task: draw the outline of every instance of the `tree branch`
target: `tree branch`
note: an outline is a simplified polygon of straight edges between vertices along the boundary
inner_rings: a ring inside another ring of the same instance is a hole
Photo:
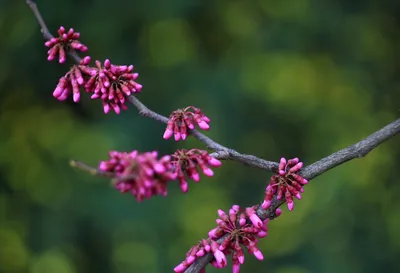
[[[375,148],[387,140],[399,134],[400,130],[400,118],[372,134],[359,142],[341,150],[330,155],[304,168],[300,174],[306,179],[310,180],[324,173],[333,168],[353,159],[363,157]],[[277,200],[275,196],[270,206],[267,210],[263,210],[260,205],[257,211],[257,215],[263,220],[267,218],[272,220],[276,217],[275,212],[278,207],[285,203],[285,200]],[[213,259],[213,255],[209,253],[208,254],[196,260],[184,273],[198,273]],[[219,244],[223,241],[224,237],[218,240]]]
[[[363,140],[346,148],[332,154],[304,168],[300,174],[305,178],[310,180],[320,175],[333,168],[353,159],[362,157],[366,155],[375,148],[387,140],[399,134],[400,130],[400,118],[372,134]],[[237,161],[246,165],[275,172],[278,167],[278,163],[262,159],[252,155],[242,154],[234,150],[221,145],[205,135],[193,129],[190,133],[209,148],[215,151],[210,155],[218,159],[224,159]],[[165,124],[168,122],[168,118],[151,110],[138,99],[134,96],[129,96],[129,100],[138,110],[140,115],[150,118]],[[267,218],[272,219],[276,217],[275,212],[278,207],[285,203],[285,200],[277,200],[276,196],[267,210],[263,210],[260,205],[257,211],[257,215],[263,220]],[[31,0],[26,0],[27,3],[34,14],[40,26],[44,38],[48,39],[53,38],[39,12],[35,2]],[[209,253],[208,254],[196,260],[184,273],[198,273],[213,259],[213,255]],[[80,59],[76,52],[72,50],[68,54],[79,64]],[[80,167],[85,170],[87,166],[79,165]],[[218,239],[218,242],[222,242],[225,237]]]
[[[216,158],[222,160],[232,160],[240,162],[246,165],[263,169],[270,171],[273,171],[277,169],[278,163],[265,160],[255,156],[242,154],[232,149],[230,149],[216,142],[210,138],[196,130],[191,130],[189,133],[203,143],[210,149],[216,151],[210,155]],[[150,118],[165,124],[168,122],[168,118],[151,110],[146,106],[137,98],[131,94],[128,98],[131,103],[138,109],[140,115]],[[47,40],[53,38],[52,34],[49,31],[37,7],[36,3],[32,0],[25,0],[35,16],[41,28],[43,38]],[[68,53],[74,60],[76,63],[80,63],[81,59],[77,54],[75,50],[71,49]]]
[[[399,134],[400,130],[400,119],[397,120],[387,125],[359,142],[339,151],[332,154],[308,166],[302,170],[301,174],[307,179],[312,179],[328,170],[344,163],[348,161],[356,158],[360,158],[365,156],[371,151],[378,146],[389,139]]]
[[[226,147],[216,142],[210,138],[196,130],[191,130],[190,134],[206,145],[210,149],[216,151],[210,155],[218,159],[227,160],[227,159],[237,161],[249,166],[255,167],[263,169],[270,171],[275,171],[278,167],[278,163],[265,160],[252,155],[242,154],[232,149]],[[143,116],[151,118],[162,123],[167,124],[168,118],[157,113],[151,110],[146,106],[138,99],[134,95],[129,96],[129,101],[139,110],[139,114]]]
[[[41,28],[41,32],[44,38],[44,39],[48,40],[54,37],[52,35],[49,31],[38,9],[35,1],[31,0],[26,0],[27,5],[28,5],[34,14]]]

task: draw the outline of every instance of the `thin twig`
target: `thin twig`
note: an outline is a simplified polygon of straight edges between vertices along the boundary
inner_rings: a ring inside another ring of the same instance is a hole
[[[372,134],[363,140],[346,148],[332,154],[306,167],[301,171],[301,175],[309,180],[316,177],[333,168],[353,159],[362,157],[366,155],[375,148],[387,140],[399,134],[400,130],[400,118]],[[216,158],[221,159],[227,159],[237,161],[253,167],[264,169],[270,171],[277,171],[278,163],[262,159],[252,155],[242,154],[234,150],[221,145],[198,131],[194,130],[190,133],[196,138],[202,142],[209,148],[215,151],[211,155]],[[165,124],[168,122],[168,118],[151,110],[135,97],[130,95],[129,100],[138,110],[140,115],[151,118]],[[285,203],[285,200],[277,200],[275,196],[268,210],[263,210],[260,205],[257,211],[257,215],[263,220],[267,218],[272,219],[276,217],[275,212],[278,207]],[[196,260],[184,273],[198,273],[213,259],[213,255],[209,253],[208,254]],[[27,3],[32,10],[42,29],[43,37],[49,40],[52,36],[49,32],[40,14],[34,1],[27,0]],[[73,160],[74,165],[93,173],[97,174],[92,168]],[[75,61],[79,62],[81,60],[74,50],[68,53],[73,57]],[[223,241],[222,237],[217,241]]]
[[[82,170],[96,176],[102,176],[110,178],[114,178],[115,176],[115,174],[111,172],[105,172],[87,165],[86,164],[75,160],[71,160],[70,163],[71,166]]]
[[[27,5],[28,5],[34,14],[37,20],[39,25],[40,25],[42,34],[45,39],[48,40],[54,37],[52,35],[49,31],[38,9],[35,1],[31,0],[26,0]]]

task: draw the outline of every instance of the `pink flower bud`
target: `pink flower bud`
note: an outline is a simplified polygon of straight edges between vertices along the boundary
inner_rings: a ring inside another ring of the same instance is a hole
[[[206,122],[202,120],[203,121],[201,121],[197,123],[200,128],[204,130],[208,130],[210,127]]]
[[[266,209],[270,206],[271,202],[270,200],[264,200],[261,206],[262,206],[263,209]]]
[[[302,167],[303,166],[303,162],[298,162],[300,163],[297,163],[294,167],[290,168],[290,172],[295,172],[299,171]]]
[[[227,214],[222,210],[221,209],[217,209],[219,210],[217,211],[220,218],[223,219],[225,218],[226,220],[228,218]]]
[[[232,273],[239,273],[240,271],[240,264],[233,264],[232,267]]]
[[[202,170],[205,175],[210,177],[214,175],[213,171],[209,168],[208,167],[204,167],[203,169],[202,167]]]
[[[256,250],[258,251],[254,251],[253,255],[259,260],[263,260],[264,259],[263,255],[260,250]]]
[[[183,180],[180,180],[180,187],[182,191],[182,192],[186,193],[188,190],[188,185],[187,181]]]
[[[258,232],[257,235],[259,238],[263,238],[267,236],[267,232],[262,230]]]
[[[294,202],[292,201],[290,202],[288,202],[287,205],[289,210],[292,211],[294,208]]]
[[[210,166],[214,167],[218,167],[222,165],[221,161],[218,160],[218,159],[211,157],[209,157],[211,158],[207,161]]]
[[[195,260],[195,257],[193,256],[188,256],[186,259],[186,263],[189,265],[193,264]]]
[[[180,264],[174,268],[174,271],[177,273],[182,273],[189,267],[187,266],[182,263]]]
[[[173,131],[168,128],[167,128],[164,133],[163,137],[164,139],[168,139],[173,135]]]
[[[279,171],[285,171],[285,167],[287,162],[285,158],[283,156],[280,160],[279,167]]]
[[[218,265],[221,267],[221,268],[226,266],[227,264],[226,256],[223,253],[223,252],[218,249],[213,253]]]
[[[261,220],[257,215],[257,213],[256,215],[255,213],[251,215],[250,218],[251,221],[255,227],[261,228],[263,226],[263,222]]]
[[[206,250],[203,249],[199,250],[196,254],[197,257],[201,257],[205,255],[205,251]]]

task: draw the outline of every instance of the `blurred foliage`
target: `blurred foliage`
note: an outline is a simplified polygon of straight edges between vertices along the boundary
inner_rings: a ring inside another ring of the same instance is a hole
[[[165,115],[178,108],[194,104],[212,118],[212,130],[207,134],[222,143],[240,151],[276,161],[282,156],[299,156],[307,165],[360,139],[399,117],[400,5],[398,1],[234,0],[112,1],[37,1],[50,30],[54,31],[61,25],[78,29],[93,59],[110,58],[113,63],[135,64],[144,88],[139,98],[150,107]],[[86,98],[79,104],[57,102],[51,95],[59,77],[66,72],[66,66],[46,62],[46,50],[35,19],[24,1],[0,1],[0,225],[0,271],[6,273],[172,272],[172,268],[181,261],[188,249],[214,226],[217,208],[228,209],[234,202],[244,206],[260,201],[270,174],[226,161],[212,179],[202,179],[201,183],[189,185],[189,194],[183,195],[177,186],[171,186],[168,198],[154,198],[139,204],[129,195],[121,195],[110,187],[107,181],[70,168],[67,161],[77,159],[95,165],[106,157],[109,150],[159,150],[161,154],[171,153],[178,147],[203,147],[198,141],[191,139],[182,144],[162,140],[163,125],[140,117],[133,107],[119,116],[112,114],[105,116],[99,103]],[[400,152],[398,139],[392,139],[362,159],[349,162],[318,177],[307,187],[303,200],[295,202],[296,209],[289,215],[286,209],[279,220],[270,222],[270,235],[260,243],[265,257],[264,263],[248,256],[242,272],[302,273],[371,272],[400,272],[400,210],[398,174]],[[230,267],[219,271],[211,268],[206,272],[231,272]]]

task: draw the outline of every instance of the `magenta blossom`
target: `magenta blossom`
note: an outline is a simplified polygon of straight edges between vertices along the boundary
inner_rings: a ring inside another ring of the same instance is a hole
[[[59,57],[59,63],[65,63],[66,59],[66,53],[71,49],[83,52],[85,52],[89,49],[79,41],[80,33],[74,31],[71,27],[67,33],[66,30],[62,25],[58,31],[59,37],[55,38],[51,38],[51,39],[45,42],[45,46],[50,48],[48,51],[48,61],[53,61],[58,53]]]
[[[301,198],[301,193],[304,192],[303,185],[307,184],[309,180],[307,180],[297,173],[302,168],[303,164],[298,158],[294,158],[287,161],[286,159],[282,157],[279,166],[278,170],[278,174],[271,177],[269,185],[266,188],[266,195],[261,208],[266,209],[270,206],[272,200],[275,193],[277,193],[277,199],[280,200],[285,197],[287,204],[289,210],[293,210],[294,204],[292,196],[296,197],[299,201]]]
[[[215,241],[211,239],[206,239],[208,240],[202,239],[198,244],[194,246],[188,251],[186,255],[186,259],[173,269],[177,273],[182,273],[192,264],[193,264],[196,259],[203,256],[207,253],[213,253],[214,258],[211,263],[214,266],[218,268],[222,268],[227,266],[227,260],[225,254],[219,248],[219,244]]]
[[[237,267],[244,262],[244,255],[241,245],[245,246],[251,255],[252,253],[258,260],[263,260],[263,255],[257,246],[258,240],[257,238],[262,238],[266,236],[268,229],[267,227],[268,219],[263,221],[257,216],[256,211],[257,206],[246,208],[244,212],[240,212],[239,206],[235,205],[229,210],[229,215],[222,210],[218,210],[219,217],[216,221],[218,225],[217,227],[209,232],[210,238],[218,239],[225,235],[227,235],[220,246],[220,250],[225,251],[232,251],[235,253],[232,257],[233,265]]]
[[[146,198],[148,199],[154,195],[158,195],[167,196],[167,184],[168,182],[176,179],[176,174],[172,172],[172,166],[170,160],[170,156],[164,156],[159,159],[156,151],[152,152],[140,153],[135,150],[129,153],[123,152],[111,151],[109,154],[110,159],[105,161],[100,162],[98,169],[101,171],[114,174],[115,187],[122,193],[130,192],[139,202]]]
[[[163,136],[164,139],[170,139],[174,134],[175,141],[185,140],[190,130],[194,129],[196,124],[200,129],[207,130],[211,127],[209,126],[210,120],[208,117],[203,114],[201,110],[192,106],[190,106],[183,109],[179,109],[172,112],[169,118],[166,129]]]
[[[218,167],[222,165],[220,161],[215,158],[210,156],[207,151],[197,149],[193,149],[189,150],[181,149],[183,150],[178,150],[170,157],[172,157],[171,161],[183,192],[188,192],[188,186],[187,179],[191,179],[196,182],[200,182],[200,177],[198,169],[199,167],[205,175],[210,177],[214,175],[211,167]]]
[[[93,68],[90,79],[85,83],[85,88],[88,92],[93,93],[91,97],[93,99],[102,99],[104,113],[107,114],[112,109],[117,114],[119,114],[121,110],[126,110],[127,108],[126,104],[127,97],[134,93],[138,93],[142,90],[142,85],[134,81],[139,77],[139,73],[132,73],[134,66],[132,65],[115,65],[111,64],[110,60],[106,59],[104,62],[104,66],[101,65],[100,61],[96,61],[96,68]]]
[[[85,82],[85,75],[90,75],[94,70],[87,65],[90,63],[90,58],[91,57],[87,56],[82,59],[79,65],[75,65],[64,75],[66,76],[61,77],[57,86],[52,95],[59,100],[62,101],[68,98],[68,96],[72,93],[74,102],[78,102],[80,99],[80,88]]]
[[[236,273],[240,272],[240,265],[244,263],[244,252],[242,246],[246,248],[250,254],[254,255],[259,260],[263,260],[263,255],[257,246],[258,239],[263,238],[267,235],[268,228],[267,227],[268,219],[263,221],[257,216],[256,211],[257,206],[250,207],[241,212],[239,205],[233,205],[228,214],[221,210],[218,210],[219,217],[216,221],[218,226],[208,233],[209,238],[201,240],[200,243],[192,247],[186,255],[186,259],[175,267],[174,271],[178,273],[182,273],[200,257],[204,256],[207,252],[212,252],[214,256],[210,263],[213,267],[222,268],[227,265],[226,255],[232,254],[232,271]],[[282,211],[278,208],[275,213],[276,216],[281,215]],[[221,243],[216,242],[222,240]]]

